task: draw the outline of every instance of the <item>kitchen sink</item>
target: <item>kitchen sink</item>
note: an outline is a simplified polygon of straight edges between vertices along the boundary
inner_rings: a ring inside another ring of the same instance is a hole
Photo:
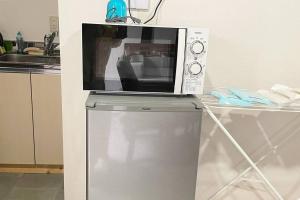
[[[31,66],[29,67],[47,68],[47,66],[60,66],[60,57],[54,56],[38,56],[30,55],[12,54],[7,54],[0,56],[0,66],[26,67]]]

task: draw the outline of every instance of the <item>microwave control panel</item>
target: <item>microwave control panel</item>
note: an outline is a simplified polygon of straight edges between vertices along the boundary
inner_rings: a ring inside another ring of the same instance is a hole
[[[208,43],[208,29],[187,29],[186,40],[185,60],[184,69],[183,83],[182,88],[182,92],[185,94],[203,94],[206,66],[206,62]]]

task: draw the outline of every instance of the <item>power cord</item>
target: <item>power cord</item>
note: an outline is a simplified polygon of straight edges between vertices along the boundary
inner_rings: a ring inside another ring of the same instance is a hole
[[[130,18],[132,19],[133,23],[136,23],[135,18],[132,16],[131,11],[131,0],[128,0],[128,7]]]
[[[127,23],[127,19],[129,18],[133,21],[134,21],[139,24],[141,23],[141,20],[137,18],[128,16],[124,17],[116,17],[109,19],[104,20],[108,23],[119,23],[117,22]]]
[[[111,13],[109,18],[113,18],[112,17],[115,13],[116,12],[116,8],[111,8],[111,9],[107,11],[107,17],[108,15],[112,10],[112,13]]]
[[[116,16],[114,17],[112,16],[116,13],[116,9],[115,7],[108,10],[107,13],[107,17],[109,14],[109,17],[104,20],[108,23],[112,23],[121,22],[126,23],[128,18],[130,18],[133,22],[134,23],[140,24],[141,22],[141,20],[135,17],[133,17],[131,13],[130,0],[128,0],[129,4],[129,15],[131,16],[120,17]]]
[[[160,7],[161,4],[163,0],[160,0],[155,9],[154,13],[151,18],[145,21],[144,24],[146,24],[151,21],[152,21],[154,17],[155,17],[159,7]]]

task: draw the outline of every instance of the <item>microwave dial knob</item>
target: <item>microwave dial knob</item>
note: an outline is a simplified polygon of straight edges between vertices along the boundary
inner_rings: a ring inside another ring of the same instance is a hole
[[[204,50],[204,46],[202,42],[198,40],[192,43],[190,49],[192,53],[197,55],[202,53]]]
[[[189,67],[189,72],[193,75],[197,75],[201,73],[202,71],[202,67],[200,63],[199,62],[196,62],[192,63]]]

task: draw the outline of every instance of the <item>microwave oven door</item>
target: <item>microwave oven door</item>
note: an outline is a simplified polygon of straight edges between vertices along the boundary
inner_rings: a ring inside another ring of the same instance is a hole
[[[185,39],[185,29],[158,27],[150,27],[102,24],[83,24],[82,28],[83,50],[83,86],[84,90],[115,92],[140,92],[181,93]]]

